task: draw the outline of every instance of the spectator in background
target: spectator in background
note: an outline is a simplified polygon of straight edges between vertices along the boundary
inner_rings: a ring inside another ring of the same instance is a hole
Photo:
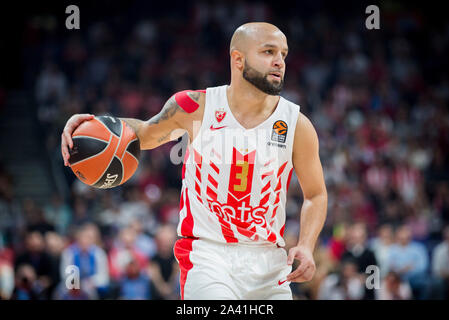
[[[376,290],[376,299],[381,300],[407,300],[412,299],[413,295],[410,286],[407,281],[402,281],[399,275],[391,270],[384,278],[380,287],[380,289]]]
[[[146,256],[136,247],[136,233],[134,229],[130,227],[128,227],[121,230],[120,233],[119,238],[113,246],[109,253],[109,269],[110,275],[113,280],[117,281],[124,275],[126,268],[131,261],[135,261],[138,265],[141,270],[145,270],[148,264],[148,260]]]
[[[333,226],[333,233],[328,245],[330,254],[330,257],[336,262],[341,260],[342,256],[345,251],[347,234],[347,225],[343,223]]]
[[[25,240],[26,244],[26,248],[24,252],[16,257],[14,264],[14,268],[18,274],[19,267],[23,265],[28,265],[33,268],[32,277],[31,272],[28,268],[23,268],[23,272],[27,277],[27,279],[32,279],[36,278],[37,286],[39,288],[43,291],[37,293],[43,297],[50,298],[48,290],[52,284],[51,276],[52,274],[52,268],[51,259],[45,248],[44,238],[41,233],[35,231],[27,234]],[[24,284],[25,288],[25,283],[21,280],[19,274],[19,283]]]
[[[22,264],[17,268],[15,280],[15,286],[11,298],[13,300],[37,300],[41,298],[42,289],[39,284],[37,280],[36,274],[34,268],[30,265],[26,264]]]
[[[449,224],[443,229],[443,234],[444,240],[434,248],[432,260],[432,271],[433,275],[439,282],[444,292],[444,298],[449,301]]]
[[[378,236],[371,241],[370,246],[371,249],[375,255],[376,260],[380,269],[381,276],[382,278],[387,274],[388,270],[388,261],[389,251],[391,246],[394,242],[394,234],[393,227],[388,224],[383,224],[378,230]]]
[[[41,105],[45,105],[49,103],[53,98],[56,102],[60,102],[65,97],[67,89],[67,84],[65,75],[62,73],[57,65],[51,62],[47,62],[44,67],[37,79],[35,91],[37,100]]]
[[[428,256],[425,247],[420,243],[412,241],[410,228],[406,225],[401,225],[396,232],[396,243],[391,246],[388,258],[388,270],[396,272],[400,276],[402,280],[408,281],[413,291],[415,298],[422,299],[427,298],[428,285],[426,272],[428,268]]]
[[[150,259],[156,254],[157,250],[156,244],[154,239],[148,235],[143,231],[143,226],[141,222],[139,220],[135,219],[136,220],[133,220],[130,226],[134,231],[136,233],[136,237],[135,244],[138,250],[144,254],[147,259]]]
[[[12,265],[11,262],[6,259],[7,258],[2,257],[1,251],[2,249],[0,243],[0,300],[5,300],[10,298],[13,290],[14,288],[14,270]]]
[[[53,296],[54,291],[61,280],[59,269],[61,262],[61,256],[65,246],[65,240],[62,236],[55,232],[47,232],[45,235],[45,240],[46,250],[49,254],[51,266],[51,272],[50,276],[52,285],[49,288],[49,295]]]
[[[97,233],[96,226],[91,224],[86,224],[78,229],[75,236],[76,237],[76,241],[62,252],[60,270],[61,278],[65,280],[66,276],[65,270],[67,266],[74,265],[79,268],[81,287],[85,290],[89,292],[89,296],[93,296],[97,295],[101,298],[106,295],[109,284],[109,273],[107,256],[104,250],[96,244],[97,240]]]
[[[151,293],[150,280],[146,272],[142,270],[139,264],[136,260],[132,260],[125,266],[125,271],[119,285],[120,287],[119,299],[136,300],[146,300],[152,298]]]
[[[150,265],[150,274],[155,287],[157,296],[154,298],[165,300],[179,299],[178,289],[179,275],[178,265],[173,254],[173,248],[176,237],[176,230],[174,226],[170,224],[159,226],[155,238],[158,250],[155,256],[154,256]]]
[[[337,272],[329,275],[324,279],[319,288],[318,299],[323,300],[362,300],[365,294],[364,285],[365,283],[362,276],[358,272],[358,266],[356,262],[348,259],[340,265],[341,269]]]
[[[367,233],[366,226],[361,223],[356,223],[349,228],[348,234],[348,238],[346,246],[346,250],[343,254],[341,258],[343,262],[347,260],[353,261],[357,266],[357,270],[362,277],[366,276],[366,271],[368,266],[373,265],[377,266],[377,261],[373,252],[368,246],[367,241]],[[368,289],[366,286],[366,291],[363,299],[367,299],[371,300],[374,299],[374,289]]]
[[[74,201],[73,208],[73,218],[72,222],[73,226],[78,227],[88,224],[92,222],[89,216],[87,200],[80,196],[77,196]]]
[[[23,205],[26,219],[27,229],[30,232],[36,231],[41,233],[43,235],[49,231],[54,231],[55,229],[53,225],[47,221],[45,217],[44,212],[41,207],[37,205],[34,201],[30,199],[26,199]]]
[[[63,199],[60,195],[56,193],[52,197],[50,202],[48,202],[44,208],[44,215],[47,221],[54,226],[57,232],[61,234],[66,234],[68,227],[71,222],[71,214],[72,216],[71,208],[65,203]]]

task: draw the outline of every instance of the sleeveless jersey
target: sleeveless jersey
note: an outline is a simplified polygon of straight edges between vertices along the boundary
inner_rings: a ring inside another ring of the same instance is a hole
[[[202,122],[196,126],[199,130],[195,138],[188,146],[185,154],[182,172],[182,185],[180,203],[180,218],[177,230],[179,236],[199,238],[228,243],[261,244],[276,244],[281,247],[286,245],[283,239],[286,216],[285,211],[286,195],[293,171],[292,152],[295,128],[299,113],[299,106],[281,97],[273,113],[264,121],[254,128],[246,129],[236,120],[229,107],[226,92],[227,85],[207,89],[206,93],[204,113]]]

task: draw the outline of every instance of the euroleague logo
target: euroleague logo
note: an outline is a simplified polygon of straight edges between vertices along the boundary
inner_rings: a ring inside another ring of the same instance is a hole
[[[273,125],[272,129],[271,140],[282,143],[285,143],[288,129],[286,122],[282,120],[277,120]]]

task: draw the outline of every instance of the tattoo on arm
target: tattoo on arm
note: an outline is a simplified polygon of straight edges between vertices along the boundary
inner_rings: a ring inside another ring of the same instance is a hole
[[[181,107],[179,107],[174,98],[175,97],[171,97],[166,103],[159,114],[156,115],[148,121],[151,123],[156,124],[160,122],[168,119],[172,117],[179,111],[186,113]]]
[[[193,91],[188,93],[188,96],[197,103],[199,103],[199,101],[201,93],[196,91]]]
[[[171,131],[166,134],[158,138],[158,141],[159,143],[164,141],[167,140],[168,140],[168,139],[172,133],[174,131]]]

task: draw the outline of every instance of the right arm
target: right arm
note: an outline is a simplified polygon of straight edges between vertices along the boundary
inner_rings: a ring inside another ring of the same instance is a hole
[[[134,130],[139,140],[141,150],[153,149],[161,145],[178,138],[188,131],[191,139],[193,138],[194,120],[201,121],[205,99],[205,94],[197,91],[190,91],[186,94],[179,93],[172,96],[164,105],[160,112],[146,121],[130,118],[120,118]],[[61,152],[66,166],[70,165],[68,161],[70,156],[69,151],[73,146],[73,142],[71,136],[74,130],[83,122],[93,119],[94,115],[84,114],[79,114],[71,117],[66,124],[61,137]],[[187,100],[188,105],[194,103],[195,110],[188,110],[183,103]]]
[[[180,106],[173,95],[165,104],[160,112],[148,120],[144,121],[136,119],[126,118],[122,118],[127,124],[133,128],[140,142],[140,146],[142,150],[149,149],[153,149],[167,142],[177,139],[185,133],[189,131],[188,123],[193,122],[193,117]],[[197,103],[200,101],[200,93],[196,92],[192,92],[188,96]]]

